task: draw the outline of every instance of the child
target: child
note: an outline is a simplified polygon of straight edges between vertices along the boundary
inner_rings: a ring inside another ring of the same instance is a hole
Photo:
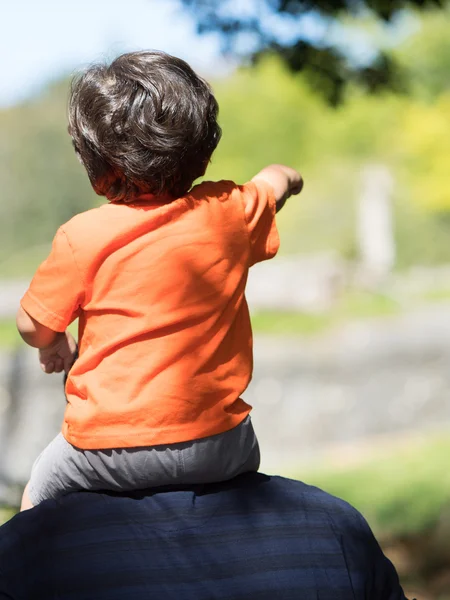
[[[39,349],[40,365],[46,373],[69,371],[66,389],[68,402],[61,433],[54,439],[35,462],[22,502],[23,509],[76,489],[128,490],[172,484],[201,483],[228,479],[259,467],[259,449],[249,416],[251,408],[240,397],[252,377],[252,333],[244,294],[249,266],[275,256],[279,243],[274,217],[289,196],[301,192],[302,180],[295,170],[279,165],[268,166],[242,187],[230,181],[205,182],[191,189],[193,181],[204,173],[221,134],[217,121],[218,106],[210,88],[184,61],[160,52],[135,52],[120,56],[109,66],[93,66],[73,81],[69,106],[69,131],[77,154],[97,194],[105,196],[110,202],[74,217],[57,231],[49,258],[38,268],[17,315],[17,327],[25,342]],[[66,327],[79,317],[79,359],[73,364],[77,344]]]

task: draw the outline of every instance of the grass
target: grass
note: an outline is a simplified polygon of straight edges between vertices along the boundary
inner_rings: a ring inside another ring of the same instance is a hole
[[[0,525],[1,525],[13,517],[16,512],[16,510],[9,508],[0,508]]]
[[[286,335],[313,335],[325,331],[332,325],[333,321],[328,314],[320,314],[316,315],[290,311],[283,312],[267,311],[260,311],[252,314],[252,325],[254,333],[260,333]]]
[[[435,289],[428,292],[422,295],[422,299],[426,301],[433,302],[448,302],[450,299],[450,289],[446,288],[441,289]]]
[[[302,473],[302,479],[325,490],[330,493],[346,500],[362,512],[373,528],[380,535],[404,535],[424,531],[436,524],[444,508],[450,507],[450,472],[448,468],[448,457],[450,453],[450,436],[442,436],[414,444],[402,450],[396,449],[386,453],[381,457],[366,460],[357,466],[333,469],[326,465],[311,473]]]
[[[292,311],[257,311],[252,314],[252,320],[253,330],[257,333],[289,335],[315,335],[350,320],[372,318],[394,315],[401,311],[401,307],[394,299],[383,295],[360,291],[353,291],[345,294],[336,305],[328,312],[315,314]]]

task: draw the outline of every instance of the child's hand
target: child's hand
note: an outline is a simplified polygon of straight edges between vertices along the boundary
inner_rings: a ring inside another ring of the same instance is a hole
[[[68,373],[75,359],[77,344],[72,335],[67,330],[66,332],[57,334],[57,336],[52,343],[48,346],[39,350],[39,359],[42,370],[46,373],[61,373],[63,370]]]
[[[303,188],[303,180],[299,172],[291,168],[284,165],[273,164],[266,167],[251,179],[257,181],[261,179],[270,184],[274,192],[276,203],[276,212],[279,212],[290,196],[299,194]]]

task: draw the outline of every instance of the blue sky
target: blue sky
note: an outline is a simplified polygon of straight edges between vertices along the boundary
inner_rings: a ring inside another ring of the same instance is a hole
[[[197,37],[193,20],[181,10],[176,0],[75,0],[71,2],[60,0],[2,0],[0,45],[1,65],[0,92],[0,107],[8,106],[30,95],[46,81],[56,78],[94,61],[112,57],[123,51],[147,48],[164,50],[186,59],[200,72],[206,75],[227,69],[219,54],[219,38],[214,35]]]

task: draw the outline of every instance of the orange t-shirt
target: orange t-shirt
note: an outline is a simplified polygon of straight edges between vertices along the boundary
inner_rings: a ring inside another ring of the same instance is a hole
[[[55,331],[62,331],[79,316],[79,358],[71,369],[66,386],[68,402],[63,425],[63,434],[70,443],[83,449],[101,449],[178,443],[224,432],[238,425],[252,409],[240,397],[252,376],[252,335],[248,309],[244,293],[249,266],[276,255],[279,243],[275,222],[275,201],[272,188],[261,181],[240,186],[228,181],[203,182],[185,196],[166,204],[142,196],[134,205],[107,204],[76,216],[57,231],[50,255],[39,268],[21,302],[23,309],[40,323]]]

